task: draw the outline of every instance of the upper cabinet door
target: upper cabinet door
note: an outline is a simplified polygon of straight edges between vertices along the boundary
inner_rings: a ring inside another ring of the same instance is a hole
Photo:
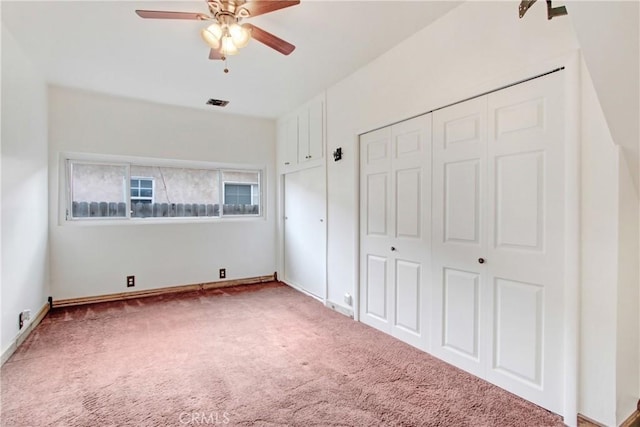
[[[295,115],[285,121],[284,128],[284,136],[283,140],[284,148],[284,167],[290,167],[296,165],[298,157],[298,119]]]
[[[324,159],[325,141],[325,102],[324,93],[289,114],[279,121],[278,138],[279,167],[283,168],[280,173],[286,173],[321,165]]]
[[[298,162],[301,163],[309,160],[309,141],[310,137],[309,132],[310,131],[309,124],[309,108],[304,108],[297,114],[298,124]]]
[[[324,99],[319,99],[310,105],[308,110],[309,124],[309,146],[308,153],[309,157],[308,160],[318,160],[323,157],[324,149]]]

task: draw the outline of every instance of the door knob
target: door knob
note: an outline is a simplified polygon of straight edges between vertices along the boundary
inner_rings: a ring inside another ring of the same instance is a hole
[[[393,246],[391,246],[391,251],[396,251],[396,248]]]
[[[481,264],[485,263],[485,259],[484,258],[480,258],[479,257],[478,262]]]

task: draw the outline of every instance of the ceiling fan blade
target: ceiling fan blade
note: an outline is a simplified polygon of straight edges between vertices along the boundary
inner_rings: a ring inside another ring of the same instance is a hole
[[[211,60],[220,60],[222,59],[222,55],[219,51],[214,49],[210,49],[209,58]]]
[[[295,48],[294,44],[289,43],[282,39],[252,24],[243,24],[243,26],[251,30],[251,37],[256,40],[277,51],[285,55],[289,55]]]
[[[194,20],[203,20],[207,18],[206,15],[199,13],[180,12],[164,11],[137,10],[136,9],[136,14],[143,18],[150,19],[171,19]]]
[[[249,15],[249,17],[253,17],[275,11],[281,9],[297,5],[300,3],[300,0],[259,0],[255,1],[248,1],[240,6],[237,10],[241,12],[244,8]]]

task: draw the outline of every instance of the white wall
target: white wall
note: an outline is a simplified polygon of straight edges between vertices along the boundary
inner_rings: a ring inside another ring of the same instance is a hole
[[[638,263],[638,242],[639,225],[637,220],[639,212],[639,203],[637,189],[628,162],[630,156],[623,154],[624,150],[619,150],[618,166],[619,176],[619,187],[618,256],[617,326],[616,365],[617,372],[616,381],[616,425],[620,424],[637,408],[637,404],[640,398],[640,350],[639,307],[638,302],[640,294]]]
[[[54,300],[126,292],[125,275],[136,275],[136,290],[218,281],[218,268],[227,268],[227,280],[273,274],[276,269],[275,198],[275,124],[273,120],[261,119],[167,106],[51,86],[49,92],[50,154],[49,158],[50,172],[51,290]],[[245,164],[267,167],[265,193],[266,219],[247,219],[181,224],[177,223],[94,225],[64,223],[59,217],[59,158],[61,152],[77,152],[183,160]]]
[[[618,205],[619,197],[616,190],[618,178],[618,152],[609,131],[589,74],[583,62],[581,71],[582,83],[582,131],[581,155],[582,187],[581,201],[582,205],[582,236],[581,257],[582,265],[580,329],[580,393],[578,405],[579,412],[606,425],[615,425],[616,385],[616,318],[618,267]]]
[[[639,25],[640,1],[581,1],[567,1],[567,8],[588,68],[593,80],[597,95],[613,138],[617,145],[621,146],[636,187],[640,187],[639,157],[640,153],[640,86],[640,42]]]
[[[1,240],[2,312],[1,347],[3,355],[11,346],[19,333],[18,317],[21,310],[30,309],[34,318],[47,301],[49,293],[48,267],[49,263],[48,242],[48,202],[46,87],[44,81],[6,27],[2,25],[2,78],[1,177],[2,187],[1,210],[2,236]]]

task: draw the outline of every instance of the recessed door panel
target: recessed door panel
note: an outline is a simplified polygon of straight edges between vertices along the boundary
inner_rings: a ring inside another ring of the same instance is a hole
[[[515,249],[534,250],[540,251],[543,247],[544,209],[544,152],[531,152],[500,156],[496,158],[495,203],[495,217],[496,245],[500,247],[510,247]]]
[[[367,297],[366,310],[367,314],[373,315],[382,320],[387,320],[387,268],[387,260],[383,257],[372,255],[367,255],[367,273],[366,277],[367,283]]]
[[[504,106],[496,110],[495,114],[496,128],[496,138],[508,133],[532,129],[544,130],[545,107],[543,97],[538,99],[528,100],[514,104]]]
[[[371,166],[382,161],[388,160],[388,150],[389,140],[381,140],[379,141],[373,141],[367,145],[365,151],[366,155],[367,165]]]
[[[395,141],[395,148],[396,158],[414,155],[421,151],[422,147],[421,142],[421,130],[417,130],[415,131],[406,133],[396,136]]]
[[[367,235],[375,235],[386,236],[388,232],[387,230],[388,216],[388,173],[379,173],[370,175],[366,177],[367,205],[366,204]]]
[[[444,214],[445,226],[444,235],[445,242],[452,242],[472,244],[479,244],[479,211],[480,207],[479,180],[479,160],[469,160],[467,161],[449,163],[445,164],[444,195],[445,193]]]
[[[408,331],[416,334],[420,334],[420,318],[421,314],[420,299],[421,267],[419,263],[402,260],[396,260],[396,326],[403,328]]]
[[[542,373],[543,313],[543,288],[537,285],[502,279],[495,279],[495,316],[494,364],[493,368],[537,387],[542,387]]]
[[[442,302],[444,309],[444,318],[443,345],[446,349],[453,351],[477,361],[479,357],[478,351],[479,329],[479,291],[480,277],[478,273],[469,272],[451,269],[444,269],[444,293]]]
[[[481,129],[484,127],[482,123],[487,119],[479,114],[470,114],[472,115],[465,116],[444,122],[444,142],[445,148],[449,148],[453,144],[457,144],[467,142],[478,142],[483,138],[480,133]]]
[[[421,224],[422,216],[421,207],[423,202],[421,192],[421,169],[400,170],[396,174],[396,228],[398,237],[413,238],[420,238],[421,234]]]

